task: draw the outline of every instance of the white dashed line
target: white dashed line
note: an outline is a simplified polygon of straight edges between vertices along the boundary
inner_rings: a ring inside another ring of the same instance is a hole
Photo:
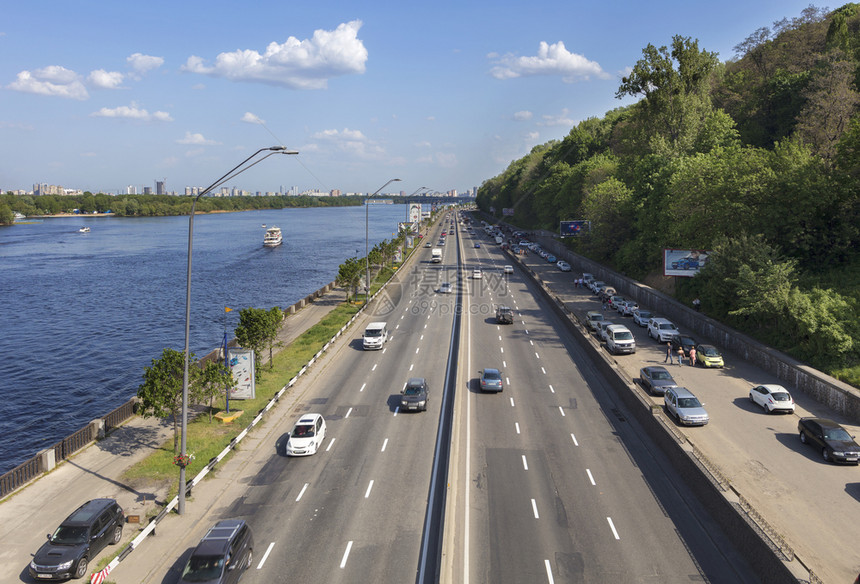
[[[388,443],[388,439],[386,438],[383,443],[381,450],[381,452],[384,452]]]
[[[503,366],[504,368],[508,367],[506,366],[506,362],[504,359],[503,362]]]
[[[354,541],[349,541],[345,550],[342,560],[340,564],[340,568],[342,569],[345,567],[353,542]]]
[[[555,393],[555,391],[552,385],[550,383],[549,388],[552,393]]]
[[[607,517],[607,520],[610,526],[614,536],[616,540],[620,540],[620,537],[610,517]]]
[[[409,370],[410,371],[412,371],[414,366],[414,364],[411,364]]]
[[[532,340],[530,339],[529,341],[531,346],[534,346],[534,344]]]
[[[365,499],[369,498],[373,485],[374,481],[372,480],[370,480],[364,497]]]
[[[366,387],[367,384],[365,383],[361,386],[360,391],[361,392],[363,392]]]
[[[504,348],[502,347],[500,347],[501,353],[504,353]]]
[[[399,406],[396,406],[394,413],[394,417],[396,417],[399,411]]]
[[[513,398],[510,398],[510,401],[511,407],[515,407],[514,400]]]
[[[538,353],[536,352],[535,351],[535,355],[537,359],[540,359],[540,357]]]
[[[531,499],[531,500],[534,516],[537,519],[539,519],[538,509],[537,508],[535,499]]]
[[[375,371],[375,370],[377,366],[377,364],[374,364],[371,370],[374,371]]]
[[[309,483],[305,483],[303,487],[295,500],[297,502],[301,499],[306,490],[309,485]]]
[[[559,406],[559,410],[562,416],[565,417],[565,413],[562,407],[563,406]]]
[[[257,567],[258,570],[262,568],[275,544],[275,542],[271,542],[268,547],[266,551],[262,557]]]
[[[544,367],[541,367],[542,373],[546,375],[546,371]]]
[[[422,333],[419,338],[419,340],[423,340],[424,336]]]
[[[328,447],[326,448],[326,452],[328,452],[332,447],[336,439],[334,438],[332,438],[329,443]]]
[[[524,455],[522,455],[522,459],[524,470],[528,471],[528,466],[526,456]]]
[[[554,584],[554,580],[552,574],[551,566],[549,558],[545,560],[545,565],[547,574],[548,582],[550,584]]]
[[[592,485],[595,486],[596,486],[596,484],[590,469],[586,469],[587,474]]]
[[[516,433],[518,434],[522,433],[520,431],[520,428],[518,422],[516,422],[515,425]]]
[[[572,432],[570,435],[572,439],[575,446],[579,446],[579,445],[576,439],[574,434]]]
[[[351,413],[353,408],[351,407],[350,407],[344,417],[344,419],[348,418]]]

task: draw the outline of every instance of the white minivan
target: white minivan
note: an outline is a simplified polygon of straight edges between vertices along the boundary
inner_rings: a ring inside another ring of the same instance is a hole
[[[606,346],[610,353],[615,354],[627,353],[632,354],[636,352],[636,346],[635,339],[631,331],[625,325],[609,325],[606,330]]]
[[[383,322],[371,322],[366,328],[363,337],[363,350],[375,350],[382,349],[385,343],[388,339],[388,334],[387,323]]]

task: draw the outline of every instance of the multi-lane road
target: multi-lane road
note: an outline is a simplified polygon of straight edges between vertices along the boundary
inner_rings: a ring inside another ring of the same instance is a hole
[[[454,230],[445,244],[442,264],[430,263],[430,249],[421,249],[369,320],[386,320],[392,335],[382,351],[362,351],[360,323],[294,390],[298,400],[285,417],[255,434],[255,455],[205,518],[190,527],[170,566],[154,567],[148,582],[174,582],[176,570],[208,525],[221,518],[245,518],[254,529],[254,562],[242,582],[409,583],[413,582],[494,583],[757,581],[751,570],[620,403],[615,402],[602,377],[521,271],[503,275],[504,254],[495,246],[477,248],[462,226],[445,219],[432,231]],[[305,412],[321,412],[328,424],[327,436],[318,454],[304,458],[286,458],[285,443],[290,426]],[[431,391],[427,412],[401,413],[398,395],[409,377],[426,377]],[[481,394],[477,386],[480,368],[499,367],[506,381],[503,393]],[[492,306],[502,303],[514,308],[514,324],[496,325]],[[436,293],[443,280],[454,284],[452,294]],[[471,278],[474,267],[483,268],[483,279]]]

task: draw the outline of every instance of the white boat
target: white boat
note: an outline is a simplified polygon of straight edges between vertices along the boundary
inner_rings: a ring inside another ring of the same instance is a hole
[[[263,245],[266,247],[275,247],[281,245],[283,241],[281,230],[279,227],[274,226],[267,229],[264,238]]]
[[[80,233],[86,233],[90,232],[90,227],[86,226],[82,227],[77,231]]]

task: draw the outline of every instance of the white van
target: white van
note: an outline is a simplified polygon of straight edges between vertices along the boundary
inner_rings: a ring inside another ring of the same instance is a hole
[[[609,325],[606,330],[606,345],[609,352],[613,354],[626,353],[630,354],[635,353],[636,349],[635,339],[631,331],[625,325]]]
[[[382,349],[384,344],[388,339],[388,334],[387,323],[383,322],[372,322],[366,328],[363,337],[363,350],[375,350]]]

